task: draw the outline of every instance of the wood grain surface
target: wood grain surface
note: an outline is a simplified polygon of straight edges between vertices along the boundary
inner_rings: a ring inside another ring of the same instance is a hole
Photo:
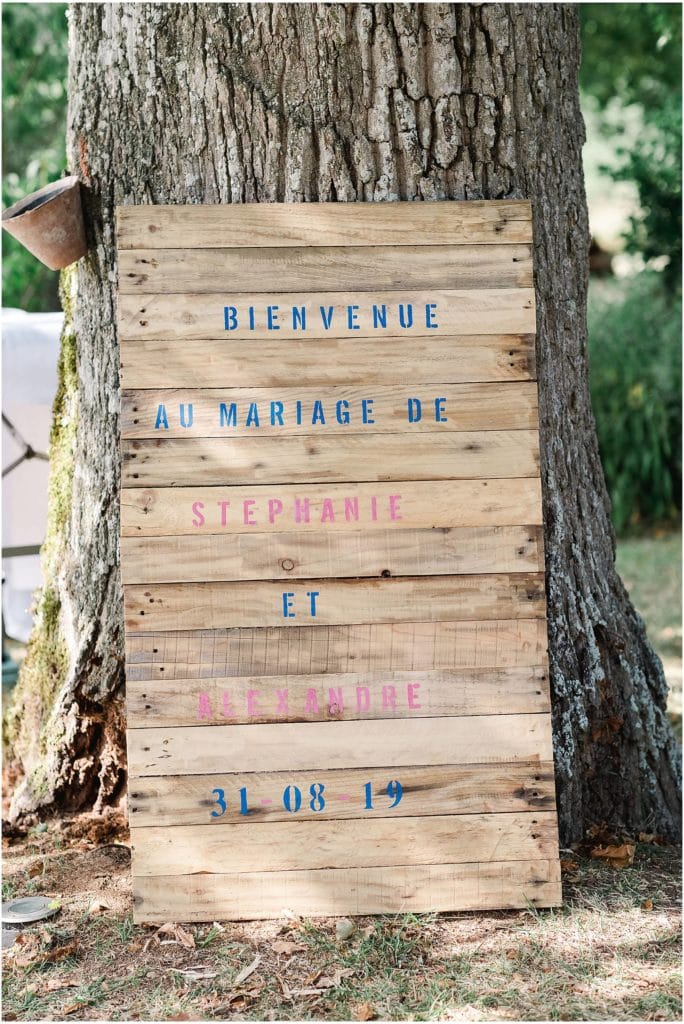
[[[125,487],[121,493],[121,528],[123,537],[151,537],[278,533],[302,533],[371,532],[403,529],[500,528],[542,524],[540,478],[532,478],[444,481],[357,482],[352,484],[248,485],[173,487]]]
[[[358,915],[397,913],[445,912],[455,909],[483,911],[558,906],[562,901],[559,861],[556,856],[551,860],[408,866],[397,864],[384,867],[219,874],[193,874],[137,877],[134,898],[134,916],[136,920],[160,924],[168,920],[201,921],[218,919],[243,920],[282,918],[294,912],[303,916]]]
[[[135,777],[166,775],[205,774],[235,771],[252,772],[315,770],[322,766],[332,769],[368,767],[429,765],[521,762],[538,763],[552,760],[550,715],[546,714],[528,714],[435,718],[278,724],[131,729],[128,734],[129,763]]]
[[[346,339],[355,335],[402,338],[406,341],[430,333],[431,329],[453,335],[473,335],[527,334],[535,330],[535,296],[532,288],[479,289],[373,292],[371,297],[359,292],[289,292],[204,294],[200,296],[190,293],[120,295],[118,305],[120,337],[131,340],[155,338],[182,343],[189,339],[230,339],[257,344],[263,339],[277,337],[282,343],[302,336]],[[373,305],[387,308],[386,325],[374,326]],[[295,321],[291,311],[293,307],[306,310],[306,328]],[[226,308],[237,309],[235,327],[226,327]],[[250,327],[249,308],[254,307],[254,327]],[[273,326],[269,326],[267,307],[273,310]],[[428,324],[428,303],[433,307]],[[404,325],[401,319],[402,306],[404,310]]]
[[[117,210],[121,405],[121,551],[124,603],[134,920],[152,923],[308,915],[430,912],[555,906],[561,899],[551,726],[537,398],[531,204],[526,199],[469,202],[253,204],[121,207]]]
[[[312,812],[305,802],[300,813],[319,820],[356,818],[371,816],[396,818],[440,814],[486,814],[516,812],[556,811],[553,763],[529,764],[521,763],[401,767],[402,801],[393,809],[386,792],[388,783],[396,776],[396,766],[356,769],[318,770],[316,777],[332,792],[344,792],[343,785],[351,792],[361,794],[369,782],[374,795],[372,811],[350,800],[328,801],[321,811]],[[135,827],[204,824],[211,819],[215,828],[245,820],[236,796],[244,786],[248,789],[251,808],[249,820],[256,823],[292,820],[292,814],[285,809],[282,800],[273,798],[274,794],[282,795],[288,786],[296,786],[305,793],[311,783],[311,772],[287,771],[231,774],[162,776],[138,778],[129,794],[129,808]],[[221,817],[210,819],[217,802],[211,790],[221,785],[228,796],[225,813]],[[454,832],[459,828],[459,822],[454,822]]]
[[[245,387],[269,387],[357,385],[363,386],[438,383],[521,381],[536,379],[534,335],[526,334],[444,336],[441,332],[438,337],[411,337],[411,344],[398,346],[394,339],[349,338],[343,339],[314,338],[287,342],[265,339],[246,349],[243,342],[221,339],[120,339],[120,376],[123,386],[130,389]]]
[[[121,435],[124,439],[210,437],[214,438],[266,436],[372,434],[377,432],[472,431],[535,429],[537,424],[537,391],[535,382],[478,384],[443,384],[420,388],[413,385],[362,387],[339,387],[269,389],[265,388],[138,390],[122,392]]]
[[[258,204],[167,206],[122,206],[117,208],[117,236],[119,249],[174,248],[186,249],[275,247],[312,245],[375,246],[379,243],[390,246],[528,243],[532,241],[531,205],[525,200],[484,201],[411,203],[366,203]]]
[[[282,290],[346,291],[401,290],[415,287],[443,289],[532,286],[532,256],[530,244],[484,244],[480,245],[412,245],[408,252],[402,247],[384,245],[275,247],[196,249],[147,249],[121,250],[119,257],[119,293],[191,293],[268,291],[274,280]]]

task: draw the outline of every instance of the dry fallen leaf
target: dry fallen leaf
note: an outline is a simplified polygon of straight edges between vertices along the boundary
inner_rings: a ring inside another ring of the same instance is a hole
[[[61,990],[72,987],[78,987],[82,982],[74,976],[64,976],[60,978],[49,978],[44,982],[40,983],[42,991],[52,992]]]
[[[233,982],[233,988],[237,988],[241,984],[256,970],[259,965],[261,958],[259,954],[257,954],[253,961],[237,975]]]
[[[353,1007],[353,1019],[356,1021],[366,1021],[373,1020],[377,1015],[375,1010],[368,1002],[364,1002]]]
[[[591,852],[591,857],[597,859],[602,859],[606,861],[612,866],[618,868],[622,868],[629,867],[633,863],[636,846],[632,843],[625,843],[618,845],[596,846]]]
[[[306,948],[303,944],[288,940],[277,940],[272,945],[272,950],[277,954],[287,955],[289,956],[297,952],[302,951]]]
[[[579,866],[578,862],[570,859],[561,859],[560,864],[561,870],[565,872],[573,872],[578,870]]]
[[[92,916],[97,916],[111,910],[110,906],[102,900],[96,899],[90,903],[88,910],[88,914]]]
[[[66,1006],[62,1008],[61,1012],[65,1015],[69,1015],[76,1012],[82,1010],[85,1004],[81,1003],[74,1003]]]
[[[195,940],[193,935],[179,925],[168,922],[159,927],[155,933],[147,939],[142,950],[146,952],[151,944],[179,944],[187,949],[195,949]],[[159,937],[163,935],[172,937],[163,941]]]

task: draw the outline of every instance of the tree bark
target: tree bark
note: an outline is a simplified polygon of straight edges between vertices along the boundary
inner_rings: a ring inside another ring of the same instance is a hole
[[[366,201],[531,198],[534,209],[540,403],[553,713],[561,837],[566,845],[597,822],[678,835],[680,755],[665,713],[667,687],[659,662],[614,567],[614,537],[587,388],[586,305],[589,239],[581,160],[584,131],[578,96],[579,41],[576,6],[541,4],[277,4],[76,4],[71,8],[69,154],[91,189],[87,215],[92,248],[71,281],[73,333],[66,333],[62,396],[56,405],[51,530],[45,556],[47,583],[9,734],[27,775],[14,799],[13,812],[99,806],[119,799],[125,784],[122,623],[118,561],[118,401],[114,209],[117,204]]]

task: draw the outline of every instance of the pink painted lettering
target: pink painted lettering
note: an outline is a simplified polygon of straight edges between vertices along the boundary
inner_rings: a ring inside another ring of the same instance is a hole
[[[205,518],[203,514],[204,504],[203,502],[197,501],[192,504],[193,519],[192,522],[193,527],[199,527],[203,526],[205,522]]]
[[[357,712],[368,711],[370,707],[370,692],[368,687],[363,686],[359,687],[356,687],[356,708]]]
[[[257,716],[260,712],[258,701],[260,695],[260,691],[254,690],[248,690],[246,696],[247,710],[247,714],[251,717]]]
[[[220,510],[221,519],[220,520],[221,526],[224,527],[227,525],[227,511],[230,505],[230,501],[224,500],[219,500],[218,503]]]
[[[394,686],[390,685],[387,685],[382,687],[382,704],[383,708],[389,708],[396,709],[396,690]]]
[[[421,683],[410,683],[407,687],[407,691],[408,707],[413,710],[420,709],[422,706],[418,699],[418,691],[420,688]]]
[[[210,699],[208,694],[204,692],[200,692],[198,696],[198,721],[206,718],[212,719],[212,711]]]
[[[310,714],[319,714],[319,708],[317,696],[315,689],[309,689],[307,693],[305,705],[305,713]]]
[[[303,499],[295,498],[295,522],[299,523],[303,522],[308,523],[310,522],[310,502],[308,498]]]
[[[277,499],[269,499],[268,506],[268,516],[270,524],[274,524],[276,516],[282,514],[283,508],[283,504],[281,500]]]
[[[257,525],[253,517],[252,507],[257,504],[254,499],[245,499],[243,502],[243,521],[244,525]]]

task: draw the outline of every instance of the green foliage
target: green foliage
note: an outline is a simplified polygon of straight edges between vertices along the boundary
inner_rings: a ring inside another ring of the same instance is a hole
[[[676,518],[681,509],[680,496],[682,464],[681,441],[682,421],[680,400],[681,386],[681,299],[667,296],[656,273],[646,271],[636,277],[592,288],[590,293],[589,318],[590,384],[602,461],[613,506],[613,521],[618,532]]]
[[[617,95],[626,106],[637,102],[643,106],[647,120],[660,109],[664,97],[670,95],[681,96],[681,36],[682,14],[679,4],[650,3],[592,3],[580,5],[583,57],[581,68],[581,86],[583,91],[592,96],[604,107]]]
[[[616,180],[635,181],[642,214],[633,220],[626,237],[628,251],[641,253],[647,262],[658,258],[664,262],[664,282],[668,290],[680,291],[682,260],[681,181],[682,121],[681,106],[682,12],[679,4],[581,4],[583,55],[581,70],[581,88],[604,112],[612,105],[621,108],[639,104],[643,115],[643,131],[629,150],[620,143],[621,128],[619,115],[615,126],[615,112],[604,123],[604,131],[615,134],[616,151],[621,160],[619,168],[611,172]]]
[[[4,4],[2,14],[3,42],[2,48],[3,110],[3,166],[2,199],[4,207],[11,205],[27,194],[60,177],[65,167],[67,47],[66,4]],[[3,232],[3,304],[33,311],[58,309],[58,274],[43,266],[16,241]]]

